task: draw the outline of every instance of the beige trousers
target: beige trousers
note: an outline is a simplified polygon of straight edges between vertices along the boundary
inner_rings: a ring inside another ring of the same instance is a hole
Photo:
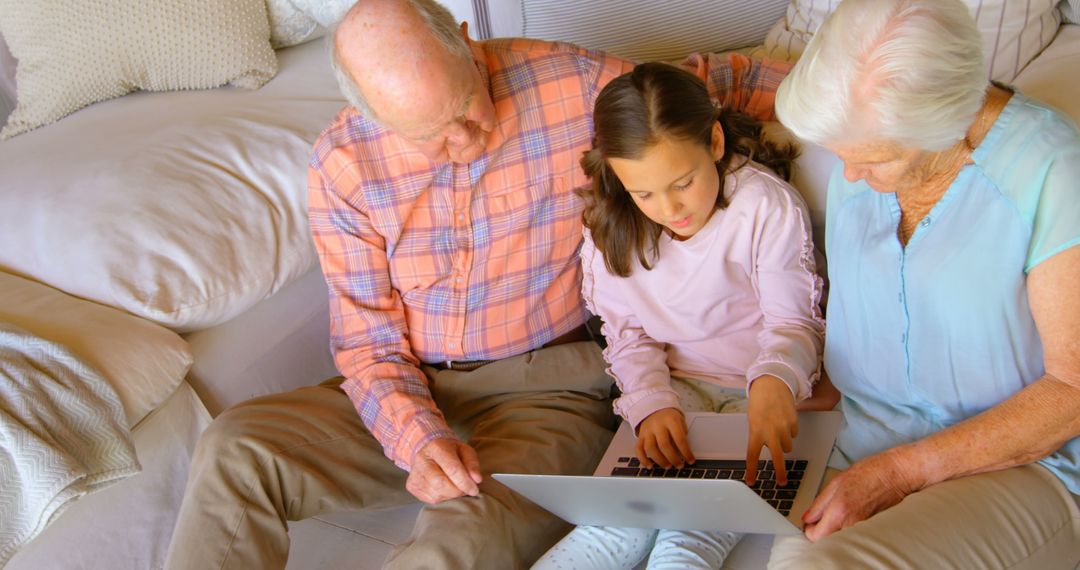
[[[966,477],[938,484],[909,496],[896,506],[814,543],[801,536],[777,538],[768,565],[769,569],[980,569],[1073,570],[1080,561],[1080,511],[1076,499],[1054,475],[1040,465],[1030,465]],[[840,472],[830,469],[826,476],[826,482]]]
[[[496,362],[470,372],[423,369],[431,380],[433,397],[451,427],[478,452],[484,477],[479,498],[464,497],[423,508],[410,538],[393,551],[384,563],[390,568],[508,569],[528,566],[569,530],[570,526],[488,477],[493,472],[590,474],[610,440],[615,421],[609,396],[611,385],[600,350],[592,341],[555,346]],[[187,490],[166,563],[167,569],[283,569],[290,549],[286,522],[329,512],[387,507],[416,501],[404,488],[407,475],[384,456],[381,447],[363,426],[350,401],[340,389],[340,377],[317,386],[247,401],[221,414],[201,437],[192,462]]]

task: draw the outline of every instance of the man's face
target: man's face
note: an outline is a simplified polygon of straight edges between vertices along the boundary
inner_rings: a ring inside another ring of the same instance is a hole
[[[427,92],[419,92],[405,112],[392,113],[382,120],[387,126],[433,161],[449,160],[460,163],[467,163],[479,157],[485,150],[488,138],[495,125],[495,112],[493,103],[476,66],[472,61],[461,65],[451,65],[449,69],[432,69],[433,75],[417,86]],[[435,75],[444,74],[441,78]]]

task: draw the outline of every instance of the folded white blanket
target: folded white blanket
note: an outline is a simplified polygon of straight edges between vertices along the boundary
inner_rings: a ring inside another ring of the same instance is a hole
[[[65,347],[38,337],[10,324],[0,323],[0,567],[6,564],[19,547],[37,535],[69,505],[83,495],[106,487],[140,471],[122,407],[114,390],[102,376]]]

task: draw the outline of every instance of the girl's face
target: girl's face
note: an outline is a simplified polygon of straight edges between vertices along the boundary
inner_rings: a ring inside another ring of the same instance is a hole
[[[718,121],[713,128],[711,149],[695,141],[678,140],[665,137],[649,148],[638,159],[610,158],[608,163],[643,214],[656,223],[668,229],[676,240],[684,240],[693,236],[707,223],[715,211],[720,182],[715,162],[723,156],[723,133]]]

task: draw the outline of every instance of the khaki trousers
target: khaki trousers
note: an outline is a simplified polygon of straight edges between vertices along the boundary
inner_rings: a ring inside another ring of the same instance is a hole
[[[569,530],[570,526],[488,477],[494,472],[590,474],[609,442],[616,424],[609,395],[611,383],[599,348],[590,341],[541,349],[466,372],[425,368],[435,400],[451,427],[478,452],[484,477],[479,498],[464,497],[423,508],[410,538],[394,550],[384,563],[389,568],[509,569],[528,566]],[[404,486],[407,475],[384,456],[381,447],[362,424],[352,404],[339,387],[341,377],[320,385],[247,401],[221,414],[201,437],[191,464],[188,486],[165,566],[171,569],[268,569],[285,567],[289,548],[287,522],[335,511],[371,509],[415,502]]]
[[[991,569],[1072,570],[1080,561],[1080,511],[1076,499],[1054,475],[1038,464],[1024,466],[947,481],[910,495],[894,507],[814,543],[802,536],[777,538],[768,565],[769,569]],[[826,482],[840,472],[830,469],[826,476]]]

